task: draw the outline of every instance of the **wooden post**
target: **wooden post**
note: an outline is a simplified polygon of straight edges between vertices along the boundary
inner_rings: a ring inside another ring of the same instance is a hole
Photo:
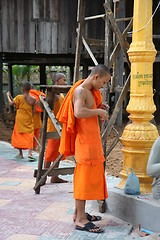
[[[43,63],[41,66],[40,64],[40,85],[46,85],[46,67]]]
[[[123,53],[125,58],[126,58],[126,61],[129,66],[130,66],[130,64],[126,48],[126,43],[123,36],[120,31],[118,26],[114,18],[113,12],[112,11],[109,5],[110,4],[105,3],[104,6],[106,13],[111,24],[111,26],[116,35],[118,39]],[[107,2],[110,0],[106,0]]]
[[[8,90],[11,94],[11,96],[15,96],[13,94],[13,86],[12,71],[12,65],[10,64],[8,64]],[[9,106],[9,110],[12,111],[13,111],[13,107]]]
[[[30,65],[27,65],[27,81],[31,82],[30,81]]]
[[[83,78],[87,78],[88,74],[88,66],[89,65],[85,64],[83,66]]]
[[[105,23],[105,41],[104,56],[104,62],[107,66],[109,65],[110,49],[111,32],[111,28],[109,19],[108,18],[106,14]],[[106,4],[111,5],[111,0],[105,0],[105,2]]]
[[[74,84],[77,80],[78,82],[79,77],[79,73],[80,61],[82,46],[82,37],[84,29],[84,25],[85,9],[85,0],[78,0],[78,9],[77,14],[78,30],[77,38],[76,49],[75,62],[74,77],[73,82]]]
[[[104,64],[108,66],[109,66],[110,50],[110,41],[111,37],[110,22],[107,16],[106,15],[105,22],[105,40],[104,57]],[[107,101],[105,102],[109,103],[109,84],[107,84],[105,88],[104,87],[102,95],[103,101]],[[103,146],[103,151],[105,159],[106,159],[106,140],[105,143]],[[111,0],[105,0],[105,1],[107,4],[111,5]],[[102,127],[102,133],[103,131],[106,127],[105,121]]]
[[[105,39],[104,56],[104,64],[108,66],[109,66],[110,48],[110,36],[111,38],[110,24],[109,20],[106,15],[105,22]],[[102,97],[103,101],[109,102],[109,84],[106,84],[106,88],[105,86],[103,90]],[[105,200],[100,200],[102,201],[98,201],[99,207],[99,212],[103,213],[104,212],[105,212],[107,207],[106,202]],[[107,142],[105,139],[105,143],[103,145],[103,153],[106,160],[106,148]],[[102,133],[106,126],[106,122],[105,120],[102,126]],[[111,0],[105,0],[109,5],[111,4]],[[104,165],[104,169],[105,171],[106,162],[105,160]]]
[[[117,66],[115,70],[117,73],[116,72],[117,80],[117,87],[118,85],[121,89],[123,86],[123,79],[124,63],[124,59],[122,50],[120,50],[120,51],[117,58],[116,65]],[[117,18],[124,18],[125,16],[125,1],[121,1],[115,4],[118,4],[118,13],[116,17]],[[122,105],[121,107],[116,120],[118,126],[122,126]],[[123,30],[124,32],[125,26],[125,22],[118,22],[117,24],[122,34]],[[115,96],[115,103],[116,103],[120,95],[120,92],[116,91]]]
[[[73,84],[74,72],[74,66],[70,66],[70,80],[69,84],[73,85],[71,84]]]
[[[101,138],[102,140],[102,145],[103,145],[107,137],[110,133],[112,129],[113,125],[114,124],[117,117],[117,115],[119,111],[124,99],[126,95],[128,90],[129,90],[130,77],[130,73],[126,81],[122,91],[121,90],[120,96],[117,102],[112,115],[111,118],[110,118],[108,123],[107,126],[102,134]]]
[[[43,120],[44,124],[42,130],[42,143],[41,150],[39,156],[38,167],[38,171],[36,179],[36,184],[38,183],[41,178],[41,173],[43,165],[43,160],[45,149],[46,133],[47,129],[47,125],[48,115],[45,109],[44,111]],[[40,185],[37,189],[36,187],[35,193],[38,194],[40,193]]]
[[[3,65],[2,56],[0,53],[0,113],[4,112],[3,111]]]

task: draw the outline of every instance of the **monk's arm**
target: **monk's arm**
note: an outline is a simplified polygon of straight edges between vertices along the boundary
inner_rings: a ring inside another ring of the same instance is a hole
[[[13,101],[10,93],[11,92],[7,92],[6,95],[10,106],[13,106],[15,104],[14,99]]]
[[[36,111],[36,102],[35,102],[32,109],[32,115],[33,117]]]
[[[86,92],[81,88],[77,89],[76,89],[73,96],[74,115],[77,118],[88,118],[92,117],[97,116],[99,115],[101,118],[105,120],[108,119],[108,115],[106,111],[101,109],[90,109],[86,107]]]

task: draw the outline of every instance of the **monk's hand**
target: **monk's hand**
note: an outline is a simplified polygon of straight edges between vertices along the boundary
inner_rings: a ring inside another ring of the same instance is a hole
[[[98,108],[108,111],[109,109],[109,107],[107,103],[106,102],[102,102],[99,106]]]
[[[108,116],[109,118],[108,113],[107,111],[102,109],[98,109],[99,111],[98,115],[100,116],[101,120],[108,120]]]
[[[8,90],[6,93],[7,98],[8,97],[10,97],[10,92]]]

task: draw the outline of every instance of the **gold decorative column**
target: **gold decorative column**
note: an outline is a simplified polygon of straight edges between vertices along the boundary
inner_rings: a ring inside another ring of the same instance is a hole
[[[156,109],[153,100],[153,63],[155,59],[156,53],[154,45],[152,41],[152,21],[148,22],[151,18],[152,14],[152,0],[135,0],[134,3],[133,28],[132,42],[129,50],[128,51],[129,59],[131,63],[131,77],[130,96],[130,100],[126,110],[130,113],[129,119],[133,122],[126,126],[122,135],[121,140],[124,146],[123,150],[123,169],[121,173],[122,179],[118,187],[123,188],[125,184],[127,177],[127,169],[131,168],[134,170],[140,181],[140,189],[141,193],[147,193],[151,192],[152,186],[151,188],[152,179],[147,176],[146,169],[149,155],[152,145],[157,137],[159,136],[157,129],[154,125],[150,123],[153,117],[152,113],[154,113]]]

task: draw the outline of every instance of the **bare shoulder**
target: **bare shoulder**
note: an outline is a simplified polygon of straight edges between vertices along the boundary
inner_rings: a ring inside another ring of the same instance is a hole
[[[77,99],[85,99],[86,97],[86,91],[82,86],[78,86],[75,90],[73,94],[73,98],[75,99],[79,98]]]

